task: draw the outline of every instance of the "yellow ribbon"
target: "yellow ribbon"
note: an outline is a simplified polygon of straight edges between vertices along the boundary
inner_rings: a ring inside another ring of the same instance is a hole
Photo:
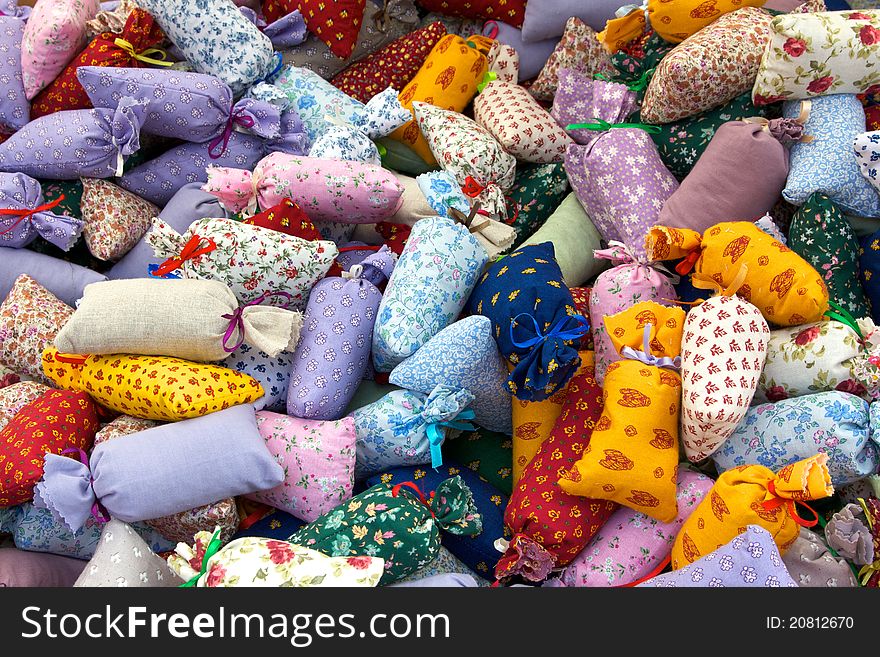
[[[121,38],[116,38],[114,44],[129,54],[133,58],[140,61],[157,66],[169,67],[173,66],[173,62],[164,61],[167,56],[166,52],[157,48],[150,48],[138,53],[135,50],[133,44],[126,40]],[[161,59],[157,59],[149,56],[155,54],[161,54]]]
[[[876,560],[872,564],[868,564],[864,566],[859,570],[858,575],[862,586],[866,586],[868,581],[869,581],[875,572],[880,572],[880,560]],[[869,528],[873,531],[873,522],[872,517],[863,498],[858,498],[858,501],[865,513],[866,520]]]
[[[732,296],[741,288],[745,281],[747,276],[748,268],[746,264],[742,264],[738,272],[731,283],[726,287],[724,287],[712,278],[704,277],[697,274],[692,275],[691,283],[696,289],[712,290],[717,294],[724,296]]]

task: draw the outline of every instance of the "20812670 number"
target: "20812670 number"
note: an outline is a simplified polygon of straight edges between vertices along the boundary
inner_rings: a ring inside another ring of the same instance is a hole
[[[854,627],[854,617],[842,616],[817,616],[813,617],[809,616],[793,616],[786,618],[782,618],[775,616],[771,616],[766,618],[766,625],[768,629],[850,629]]]

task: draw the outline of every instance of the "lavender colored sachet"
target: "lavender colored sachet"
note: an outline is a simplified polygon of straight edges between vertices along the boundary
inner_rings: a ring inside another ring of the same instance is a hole
[[[44,179],[73,180],[81,177],[104,178],[121,175],[125,158],[140,149],[140,127],[147,113],[147,103],[127,96],[121,99],[115,109],[103,108],[63,111],[44,116],[32,121],[0,145],[0,172],[21,173]]]
[[[50,210],[60,203],[60,198],[46,203],[43,197],[40,182],[26,175],[18,173],[0,173],[0,246],[16,248],[21,248],[31,243],[39,236],[65,251],[69,250],[80,236],[83,226],[82,219],[55,214]]]
[[[269,24],[250,7],[240,6],[239,11],[260,30],[263,34],[269,38],[274,48],[281,50],[288,49],[301,44],[308,35],[304,19],[299,10],[295,10]],[[276,58],[280,57],[280,53],[276,53]]]
[[[78,459],[48,454],[46,458],[43,477],[35,489],[35,506],[48,508],[74,532],[82,527],[91,513],[99,515],[106,511],[111,517],[128,522],[162,517],[233,496],[273,488],[283,482],[284,472],[267,448],[259,432],[253,406],[244,404],[196,418],[159,426],[102,443],[94,449],[86,465]]]
[[[105,276],[87,268],[56,258],[26,249],[14,249],[0,247],[0,299],[5,299],[17,278],[22,274],[27,274],[68,306],[74,307],[77,301],[82,295],[85,286],[91,283],[107,280]]]
[[[252,170],[263,157],[275,151],[295,155],[305,155],[308,151],[308,139],[299,116],[293,109],[282,112],[280,132],[277,137],[266,139],[254,135],[233,131],[229,135],[229,140],[220,156],[212,158],[210,143],[186,143],[173,148],[162,155],[133,169],[120,178],[118,182],[124,188],[157,205],[165,205],[184,183],[208,182],[206,168],[211,165]]]
[[[394,267],[396,256],[384,245],[378,252],[372,254],[340,277],[329,277],[322,280],[312,289],[304,317],[300,340],[294,354],[287,400],[287,413],[293,416],[306,419],[335,420],[343,416],[368,366],[374,326],[382,293]]]
[[[23,80],[21,60],[21,49],[25,23],[23,19],[12,16],[4,15],[0,17],[0,80],[3,84],[3,92],[0,96],[0,125],[4,132],[14,132],[28,124],[30,113],[30,104],[26,97]]]

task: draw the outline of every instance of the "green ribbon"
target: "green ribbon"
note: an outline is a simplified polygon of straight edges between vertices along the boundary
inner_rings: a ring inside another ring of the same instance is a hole
[[[823,314],[830,319],[838,321],[850,327],[859,337],[863,342],[865,338],[857,324],[857,320],[844,308],[832,300],[830,299],[828,303],[832,310],[828,310]]]
[[[493,71],[488,71],[485,75],[482,80],[477,86],[478,92],[482,92],[489,83],[497,80],[497,73]]]
[[[633,81],[625,84],[630,91],[638,92],[646,89],[655,70],[654,67],[643,72],[640,77]],[[600,73],[594,75],[594,79],[597,79],[608,82],[616,82],[611,80],[604,75]]]
[[[205,552],[202,562],[200,572],[178,587],[183,588],[195,587],[198,581],[207,571],[208,561],[222,548],[223,543],[220,537],[221,528],[217,527],[214,532]]]
[[[659,134],[662,129],[658,126],[642,123],[618,123],[612,124],[599,118],[593,117],[593,123],[582,123],[570,124],[565,127],[565,130],[575,130],[584,129],[596,131],[605,131],[617,128],[630,128],[641,129],[651,134]]]

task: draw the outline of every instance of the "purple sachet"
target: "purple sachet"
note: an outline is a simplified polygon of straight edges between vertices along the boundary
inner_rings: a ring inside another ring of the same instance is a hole
[[[354,395],[369,364],[373,330],[382,293],[395,265],[395,255],[384,245],[379,251],[370,255],[339,277],[329,277],[322,280],[312,289],[305,313],[299,342],[294,353],[287,399],[287,413],[293,416],[306,419],[333,420],[341,418]]]
[[[147,111],[147,103],[130,97],[123,97],[116,108],[101,108],[55,112],[32,121],[0,145],[0,172],[23,173],[40,179],[73,180],[81,177],[106,178],[121,175],[125,158],[140,149],[139,132]]]
[[[18,173],[0,173],[0,246],[16,248],[21,248],[31,243],[39,236],[65,251],[69,250],[80,236],[83,226],[83,220],[76,218],[55,214],[50,211],[63,200],[63,196],[47,202],[43,198],[40,182],[26,175]]]
[[[30,104],[25,95],[21,64],[21,46],[25,23],[23,19],[3,14],[0,18],[0,83],[3,91],[0,95],[0,129],[8,133],[12,133],[23,127],[28,123],[30,115]]]
[[[252,170],[263,157],[276,151],[294,155],[306,155],[309,149],[309,142],[298,114],[292,109],[282,112],[280,132],[277,137],[267,139],[255,135],[232,131],[220,157],[212,157],[210,143],[185,143],[171,149],[158,157],[143,164],[126,173],[118,181],[120,186],[157,205],[164,206],[184,183],[203,183],[208,181],[206,169],[209,165]]]
[[[257,427],[254,407],[244,404],[196,418],[159,426],[102,443],[93,450],[87,464],[76,458],[46,454],[44,474],[35,490],[35,506],[49,509],[74,532],[84,525],[90,514],[132,522],[166,516],[233,496],[274,488],[284,481],[284,473],[268,449]]]
[[[75,307],[77,300],[81,298],[85,286],[91,283],[108,280],[105,276],[87,268],[56,258],[26,249],[14,249],[0,247],[0,299],[5,299],[20,274],[27,274],[68,306]]]
[[[269,38],[274,48],[281,50],[290,48],[301,44],[308,35],[305,22],[299,10],[295,10],[271,23],[267,23],[264,18],[260,16],[250,7],[243,6],[239,7],[242,14],[258,28],[263,34]],[[275,53],[277,57],[281,53]]]

